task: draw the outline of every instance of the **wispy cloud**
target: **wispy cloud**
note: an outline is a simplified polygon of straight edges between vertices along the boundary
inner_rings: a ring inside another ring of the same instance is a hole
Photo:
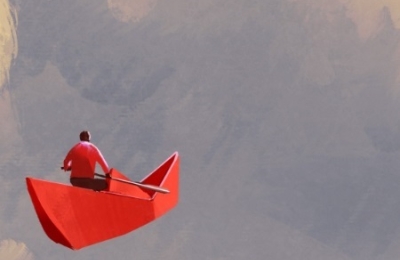
[[[117,19],[124,22],[138,22],[143,18],[148,15],[148,13],[152,10],[156,3],[156,0],[108,0],[108,5],[114,16]]]
[[[11,239],[6,239],[8,240],[2,240],[0,243],[0,259],[15,260],[34,260],[33,255],[29,250],[24,243],[18,242],[15,241]]]
[[[400,1],[396,0],[382,0],[378,1],[374,0],[340,0],[346,5],[348,12],[349,17],[351,17],[357,25],[360,36],[364,38],[367,38],[373,35],[379,30],[381,23],[381,13],[384,8],[387,8],[390,13],[393,23],[396,28],[400,28]]]
[[[8,82],[9,76],[9,72],[12,60],[16,57],[18,49],[17,46],[16,28],[17,20],[16,10],[10,4],[8,0],[0,0],[0,91],[4,87],[4,83]]]
[[[297,2],[304,5],[311,6],[321,11],[334,15],[339,9],[345,8],[348,17],[352,19],[356,25],[359,34],[361,38],[366,39],[370,38],[378,32],[382,25],[382,12],[386,7],[390,15],[393,25],[398,29],[400,29],[400,1],[396,0],[340,0],[333,1],[329,0],[288,0],[293,2]]]

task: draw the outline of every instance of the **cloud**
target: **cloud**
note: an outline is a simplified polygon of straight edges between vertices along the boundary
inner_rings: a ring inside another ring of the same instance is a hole
[[[111,11],[115,18],[121,21],[126,22],[137,22],[148,15],[148,14],[154,7],[156,3],[156,0],[108,0],[108,5]]]
[[[24,243],[19,242],[19,243],[11,239],[6,239],[8,240],[2,240],[0,243],[0,259],[15,260],[33,260],[33,256],[31,252],[29,250]]]
[[[367,39],[374,35],[378,32],[382,25],[383,20],[382,16],[382,12],[386,7],[391,17],[392,22],[396,29],[400,29],[400,1],[396,0],[338,0],[334,1],[328,0],[290,0],[290,1],[305,5],[309,7],[324,11],[331,15],[344,7],[349,18],[353,20],[357,27],[358,32],[361,38]]]
[[[10,5],[8,0],[0,0],[0,91],[9,78],[9,72],[12,60],[16,57],[17,53],[17,49],[16,24],[16,20],[17,14],[15,9]]]
[[[398,29],[400,29],[400,1],[396,0],[382,0],[378,1],[374,0],[341,0],[345,5],[347,9],[348,16],[357,24],[359,34],[363,38],[368,38],[376,33],[380,28],[382,22],[381,13],[384,8],[387,8],[390,13],[392,20],[394,26]]]

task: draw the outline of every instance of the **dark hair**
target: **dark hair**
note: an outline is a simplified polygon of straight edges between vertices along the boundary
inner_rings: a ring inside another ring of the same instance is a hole
[[[85,130],[86,131],[82,131],[80,134],[80,140],[83,141],[88,141],[89,143],[90,139],[90,132]]]

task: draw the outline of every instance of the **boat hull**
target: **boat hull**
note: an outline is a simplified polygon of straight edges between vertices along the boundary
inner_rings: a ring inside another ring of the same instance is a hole
[[[160,217],[170,210],[178,203],[179,173],[179,155],[175,153],[141,182],[169,189],[170,194],[162,194],[140,188],[136,186],[109,180],[109,187],[108,191],[97,192],[87,189],[26,177],[27,186],[33,205],[42,226],[47,236],[55,242],[75,250],[119,236],[126,234]],[[110,175],[120,178],[129,179],[114,168]]]

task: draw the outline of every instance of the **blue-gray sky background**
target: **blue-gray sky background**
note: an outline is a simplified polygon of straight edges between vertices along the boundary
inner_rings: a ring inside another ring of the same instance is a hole
[[[0,199],[0,252],[11,252],[6,247],[19,245],[23,253],[18,260],[78,259],[178,259],[219,260],[228,259],[391,260],[400,258],[400,5],[397,1],[353,0],[203,0],[110,0],[28,1],[10,0],[11,18],[0,22],[15,24],[15,38],[12,26],[3,26],[0,50],[0,80],[2,84],[0,102],[0,184],[2,193]],[[181,194],[179,206],[161,219],[125,236],[74,252],[51,242],[42,230],[27,194],[24,177],[29,176],[68,183],[68,175],[58,170],[66,153],[77,140],[81,129],[90,129],[94,143],[101,149],[110,166],[118,168],[135,180],[141,179],[175,151],[181,154]],[[10,77],[1,77],[5,67]]]

